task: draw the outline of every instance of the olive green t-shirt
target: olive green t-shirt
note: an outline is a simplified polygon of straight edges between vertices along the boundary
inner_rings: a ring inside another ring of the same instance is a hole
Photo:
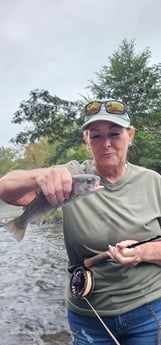
[[[158,219],[161,217],[161,176],[156,172],[128,163],[128,168],[125,174],[120,180],[113,184],[102,178],[101,183],[104,187],[104,189],[87,196],[63,208],[64,239],[69,260],[69,265],[82,263],[84,259],[90,257],[107,250],[109,244],[114,245],[118,242],[125,240],[135,240],[139,241],[157,235],[161,235],[161,231]],[[141,263],[134,267],[129,268],[117,263],[110,259],[93,266],[92,269],[94,280],[94,290],[88,298],[90,302],[100,315],[117,315],[131,310],[156,299],[161,298],[161,267],[151,263]],[[85,315],[93,315],[93,312],[88,305],[85,300],[76,298],[71,295],[70,288],[70,282],[71,274],[68,273],[67,281],[66,298],[67,307],[77,313]],[[92,160],[88,160],[81,164],[75,161],[72,161],[66,164],[72,174],[88,173],[97,174]]]

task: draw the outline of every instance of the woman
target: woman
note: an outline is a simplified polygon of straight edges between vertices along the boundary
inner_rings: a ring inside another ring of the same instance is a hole
[[[46,197],[51,204],[62,203],[70,194],[72,186],[72,174],[90,173],[100,175],[104,189],[76,202],[71,205],[64,207],[63,212],[64,238],[69,260],[69,267],[76,267],[82,264],[86,258],[91,258],[98,254],[106,251],[108,260],[100,261],[93,265],[91,269],[94,282],[94,287],[90,294],[82,298],[76,298],[77,281],[72,279],[73,275],[69,272],[66,293],[66,300],[69,322],[73,339],[73,344],[84,345],[90,344],[99,345],[111,345],[115,344],[130,345],[148,345],[161,344],[161,244],[159,240],[142,244],[129,249],[129,246],[135,243],[161,234],[159,219],[161,215],[161,176],[153,171],[127,163],[128,147],[132,145],[135,129],[131,126],[127,108],[125,104],[116,100],[109,100],[104,102],[97,101],[91,102],[85,106],[86,120],[82,128],[85,134],[85,140],[93,158],[80,164],[76,161],[72,161],[61,167],[36,169],[29,171],[13,171],[0,179],[0,195],[5,202],[17,205],[25,205],[34,197],[36,188],[41,188]]]

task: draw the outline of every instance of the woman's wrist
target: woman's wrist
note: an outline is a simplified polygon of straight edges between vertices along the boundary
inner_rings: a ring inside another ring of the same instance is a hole
[[[161,265],[161,241],[155,241],[153,242],[146,243],[144,244],[139,246],[140,248],[140,261],[143,262],[153,263],[159,265]]]

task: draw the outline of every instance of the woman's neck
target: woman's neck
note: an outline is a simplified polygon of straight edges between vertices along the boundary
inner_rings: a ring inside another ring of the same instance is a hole
[[[118,181],[119,179],[123,177],[126,172],[128,168],[128,163],[126,163],[121,166],[117,167],[111,166],[113,167],[103,168],[103,169],[99,167],[99,168],[96,167],[97,170],[100,175],[107,180],[112,183],[114,183]]]

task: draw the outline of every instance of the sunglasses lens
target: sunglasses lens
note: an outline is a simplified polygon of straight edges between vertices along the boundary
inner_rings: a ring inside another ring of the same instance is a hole
[[[86,115],[89,115],[87,116],[95,114],[99,112],[101,107],[101,103],[99,102],[90,102],[92,103],[87,104],[85,108],[85,111]]]
[[[94,101],[87,104],[85,108],[85,113],[88,117],[89,116],[99,113],[99,112],[101,109],[101,108],[103,104],[105,108],[107,113],[119,115],[124,114],[126,110],[125,107],[124,103],[118,101],[114,101],[110,100],[112,101],[107,101],[103,102],[99,101]]]
[[[108,113],[119,114],[123,114],[125,112],[125,108],[124,104],[119,102],[113,101],[109,102],[106,102],[106,110]]]

